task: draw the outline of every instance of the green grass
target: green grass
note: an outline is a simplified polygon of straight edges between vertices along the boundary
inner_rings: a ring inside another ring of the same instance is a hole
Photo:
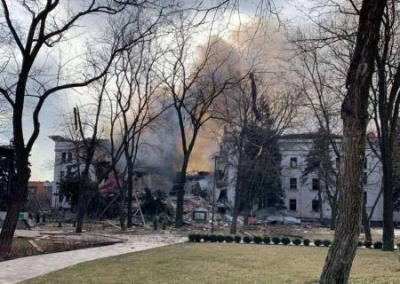
[[[182,244],[93,261],[67,268],[24,283],[66,283],[70,284],[103,283],[111,284],[116,283],[139,283],[143,284],[156,283],[164,284],[179,283],[227,283],[231,284],[262,283],[316,283],[321,271],[327,252],[327,248],[264,245],[228,244]],[[398,253],[361,249],[357,254],[352,270],[351,283],[400,283],[400,263]]]

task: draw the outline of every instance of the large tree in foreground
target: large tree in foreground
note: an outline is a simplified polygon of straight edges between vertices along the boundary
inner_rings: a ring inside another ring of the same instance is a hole
[[[323,271],[320,278],[320,283],[348,283],[351,267],[356,251],[361,224],[363,193],[362,177],[363,173],[362,169],[365,153],[365,140],[368,117],[368,101],[372,75],[374,71],[374,62],[379,40],[379,35],[381,23],[386,1],[380,0],[364,0],[360,12],[357,39],[346,82],[348,91],[342,105],[343,132],[342,151],[339,180],[339,196],[337,226],[333,243],[328,253]]]
[[[12,108],[13,140],[16,156],[15,188],[11,194],[6,217],[2,229],[0,237],[0,253],[6,253],[11,250],[13,235],[17,225],[18,215],[24,204],[27,193],[27,186],[30,176],[29,157],[40,132],[40,115],[44,105],[53,94],[66,92],[74,88],[84,87],[102,78],[107,72],[115,56],[123,50],[130,47],[139,39],[149,34],[152,26],[137,26],[139,36],[134,38],[128,37],[124,34],[125,29],[118,30],[118,41],[98,42],[94,40],[88,40],[88,53],[69,55],[68,51],[73,44],[78,45],[83,42],[77,42],[79,27],[84,19],[89,20],[96,16],[104,20],[104,16],[122,13],[127,6],[113,1],[104,0],[70,1],[49,0],[37,1],[14,1],[0,0],[0,11],[0,65],[3,71],[0,75],[0,93]],[[129,17],[124,26],[134,25],[141,14],[141,7],[129,5]],[[33,125],[31,133],[27,135],[28,131],[24,115],[31,115],[31,120]],[[63,55],[57,57],[57,52]],[[71,46],[65,46],[69,42]]]
[[[370,110],[370,125],[376,129],[378,139],[376,156],[380,159],[382,164],[383,196],[384,209],[383,214],[383,250],[394,250],[393,194],[395,186],[393,173],[395,165],[392,153],[394,149],[395,136],[398,131],[398,115],[400,104],[399,93],[400,83],[399,22],[399,2],[395,0],[388,0],[383,14],[377,53],[374,55],[375,61],[375,68],[371,86],[369,112]],[[307,69],[308,77],[313,80],[311,85],[316,85],[314,92],[324,94],[323,99],[337,93],[341,96],[345,94],[345,90],[342,86],[343,78],[346,74],[350,64],[356,40],[361,1],[356,2],[332,0],[310,0],[312,8],[302,10],[305,16],[313,24],[302,32],[296,34],[296,44],[300,49],[305,58],[309,58],[315,68],[310,69],[306,60],[304,65],[300,65],[303,69]],[[340,101],[336,99],[333,105]],[[314,76],[311,71],[319,76]]]

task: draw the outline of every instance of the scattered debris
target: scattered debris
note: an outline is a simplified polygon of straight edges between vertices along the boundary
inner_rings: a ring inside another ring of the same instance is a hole
[[[197,207],[199,208],[194,209],[192,215],[193,221],[198,222],[207,222],[208,218],[208,210],[202,207]]]
[[[121,227],[117,225],[113,222],[109,220],[105,220],[104,222],[112,226],[121,230]]]
[[[39,252],[44,252],[44,250],[37,244],[32,240],[29,240],[29,243]]]
[[[297,218],[283,215],[271,215],[267,217],[265,221],[268,223],[273,223],[286,224],[301,225],[301,220]]]

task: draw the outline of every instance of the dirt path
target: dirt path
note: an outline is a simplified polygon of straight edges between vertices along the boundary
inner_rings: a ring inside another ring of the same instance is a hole
[[[9,284],[16,283],[36,277],[54,271],[80,263],[101,258],[113,256],[155,248],[173,244],[185,242],[188,238],[178,237],[174,235],[165,234],[165,235],[124,236],[128,240],[126,242],[113,245],[100,247],[42,255],[28,257],[12,260],[0,262],[0,284]]]

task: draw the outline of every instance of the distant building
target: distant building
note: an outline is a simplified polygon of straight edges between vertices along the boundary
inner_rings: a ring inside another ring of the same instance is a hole
[[[83,159],[85,154],[83,148],[82,144],[76,141],[60,136],[49,136],[55,143],[55,156],[53,176],[54,182],[55,185],[53,189],[52,200],[52,208],[57,208],[61,207],[68,208],[70,207],[69,203],[64,199],[60,199],[60,195],[59,182],[64,178],[70,177],[75,175],[80,168],[81,172],[83,169]],[[96,170],[93,164],[90,167],[89,173],[91,180],[96,181]],[[105,151],[96,150],[95,158],[92,160],[97,161],[99,156],[106,156]]]
[[[31,204],[34,204],[38,210],[50,210],[55,207],[53,205],[53,197],[55,185],[53,182],[47,181],[29,181],[28,184],[27,206],[26,210],[32,209]]]
[[[303,219],[314,219],[316,220],[320,218],[320,209],[322,207],[324,218],[331,219],[331,209],[326,195],[322,195],[322,206],[320,207],[318,193],[321,182],[318,178],[317,174],[311,173],[304,182],[301,178],[306,164],[306,158],[312,148],[316,133],[305,133],[301,134],[294,134],[282,136],[278,141],[282,159],[280,167],[282,186],[285,193],[285,214],[291,216]],[[382,167],[379,159],[372,150],[367,143],[366,148],[366,158],[363,166],[364,170],[364,175],[363,179],[364,187],[364,199],[366,203],[367,212],[370,213],[376,201],[377,202],[371,219],[372,224],[379,224],[382,222],[383,210],[383,198],[379,194],[381,189],[382,171]],[[222,153],[228,153],[218,159],[217,174],[219,173],[217,180],[217,198],[225,197],[229,203],[233,204],[235,199],[236,171],[237,157],[229,135],[225,135],[220,146]],[[337,169],[337,163],[336,158],[332,152],[331,162],[334,168]],[[341,136],[335,136],[334,138],[340,150]],[[395,212],[394,217],[396,222],[400,222],[400,212]]]
[[[214,174],[206,171],[191,171],[186,173],[186,180],[184,189],[186,194],[191,194],[198,195],[204,197],[208,196],[212,196],[212,192],[214,180]],[[181,172],[177,172],[175,177],[173,181],[174,183],[170,191],[170,195],[176,195],[179,187],[180,177]]]
[[[70,207],[68,203],[63,199],[60,203],[59,194],[59,186],[56,185],[64,178],[76,175],[78,169],[83,170],[83,160],[85,153],[81,143],[61,136],[49,136],[55,143],[55,152],[54,171],[53,175],[55,184],[52,203],[54,208],[65,207]],[[111,157],[108,150],[110,146],[108,140],[101,140],[96,150],[89,173],[91,181],[98,181],[101,194],[105,195],[109,193],[115,193],[117,184],[114,175],[111,171],[110,165]],[[153,165],[144,165],[140,162],[140,158],[137,158],[136,165],[134,172],[134,177],[135,187],[141,190],[147,187],[153,190],[161,189],[167,192],[171,190],[173,183],[172,178],[167,177],[157,164]],[[124,164],[124,156],[120,160],[120,165]],[[121,180],[121,175],[117,177]],[[104,175],[105,172],[109,174]],[[150,152],[147,156],[151,154]]]
[[[54,183],[49,181],[29,181],[28,184],[28,199],[30,195],[31,196],[47,196],[51,197],[53,193],[53,191]]]

